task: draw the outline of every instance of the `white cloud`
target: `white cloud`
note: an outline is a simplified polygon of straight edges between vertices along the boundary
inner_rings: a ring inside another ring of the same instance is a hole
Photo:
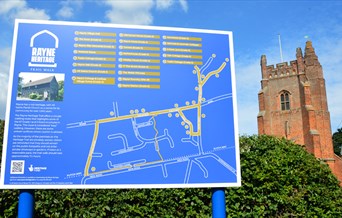
[[[27,2],[23,0],[20,0],[16,1],[2,1],[1,4],[0,10],[0,14],[10,22],[11,22],[15,19],[36,19],[45,20],[50,19],[50,16],[43,10],[34,8],[30,8],[27,4]]]
[[[260,89],[260,84],[259,82],[261,77],[259,60],[244,60],[239,61],[237,58],[236,63],[236,86],[237,92],[238,112],[238,116],[239,128],[240,134],[257,134],[257,114],[259,110],[258,105],[257,95]]]
[[[177,1],[181,7],[183,11],[187,12],[188,8],[188,5],[187,0],[156,0],[156,9],[159,10],[166,10],[173,6]]]
[[[19,9],[15,14],[12,14],[11,18],[16,19],[26,19],[43,20],[49,20],[50,18],[50,16],[44,12],[46,11],[44,10],[29,8]]]
[[[8,88],[8,80],[10,60],[11,53],[11,49],[9,48],[4,48],[0,50],[0,119],[4,119],[5,114]]]
[[[1,15],[6,14],[13,10],[16,10],[18,8],[22,8],[26,7],[26,2],[23,0],[20,0],[16,1],[1,1],[0,14]]]
[[[1,48],[0,53],[0,73],[1,75],[4,74],[5,71],[8,76],[10,62],[11,54],[11,48],[9,47],[5,47],[7,48]]]
[[[188,11],[188,5],[187,0],[179,0],[179,2],[183,10],[186,12]]]
[[[323,68],[325,78],[327,93],[329,112],[330,110],[332,131],[335,132],[339,128],[341,128],[342,114],[342,106],[341,89],[342,79],[341,75],[342,71],[342,38],[337,38],[330,37],[326,38],[323,38],[317,42],[312,42],[318,56],[319,60]]]
[[[68,0],[60,2],[61,7],[62,6],[57,12],[57,16],[61,18],[72,18],[77,10],[81,9],[83,5],[83,0],[73,1],[75,0]]]
[[[279,48],[277,48],[277,44],[271,44],[269,47],[260,49],[261,50],[255,51],[245,52],[242,54],[235,55],[235,62],[236,82],[238,110],[239,135],[247,134],[250,135],[258,133],[257,126],[257,115],[259,111],[258,98],[258,93],[261,89],[261,72],[260,59],[262,54],[265,54],[267,57],[267,65],[271,65],[280,62],[279,57]],[[295,47],[291,51],[291,57],[295,57]],[[235,51],[238,51],[239,49],[235,47]],[[245,44],[248,47],[252,45]],[[287,53],[284,53],[284,56],[287,56]]]
[[[64,6],[57,12],[57,16],[63,18],[70,18],[74,16],[74,9],[72,7]]]
[[[159,10],[163,10],[167,9],[173,5],[174,4],[174,0],[156,0],[156,8]]]
[[[152,9],[154,5],[154,0],[129,1],[111,0],[107,0],[103,2],[112,8],[106,12],[106,18],[110,20],[109,21],[113,23],[130,24],[137,24],[148,25],[152,23],[153,21],[153,17],[151,13],[151,9]]]
[[[110,7],[110,10],[106,11],[106,17],[109,21],[113,23],[130,24],[134,24],[149,25],[153,23],[152,9],[161,10],[169,10],[173,6],[174,6],[177,1],[175,0],[141,0],[137,1],[131,0],[133,1],[111,0],[107,0],[100,2]],[[183,11],[188,11],[188,5],[186,0],[178,0],[178,2]]]

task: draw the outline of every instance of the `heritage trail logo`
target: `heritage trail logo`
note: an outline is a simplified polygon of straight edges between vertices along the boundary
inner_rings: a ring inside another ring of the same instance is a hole
[[[31,60],[28,65],[28,66],[33,67],[53,67],[53,68],[57,67],[57,63],[55,63],[56,49],[58,48],[59,40],[57,36],[51,32],[47,30],[43,30],[31,36],[30,44],[31,50],[32,48]]]

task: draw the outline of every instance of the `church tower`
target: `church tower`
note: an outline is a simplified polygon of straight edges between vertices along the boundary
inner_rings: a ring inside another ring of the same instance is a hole
[[[262,76],[261,85],[261,89],[258,94],[259,106],[259,112],[257,117],[258,125],[258,133],[283,137],[306,146],[307,151],[315,155],[315,157],[327,163],[340,181],[342,181],[342,160],[333,151],[332,134],[330,120],[330,114],[328,109],[325,82],[323,75],[323,70],[313,47],[311,41],[307,41],[303,57],[302,49],[297,47],[296,54],[296,60],[276,64],[276,66],[271,65],[267,65],[267,60],[265,55],[261,55],[261,72]]]

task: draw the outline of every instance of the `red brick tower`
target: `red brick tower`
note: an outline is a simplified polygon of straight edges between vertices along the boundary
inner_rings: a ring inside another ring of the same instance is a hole
[[[296,49],[296,60],[277,64],[275,68],[273,65],[267,66],[267,60],[265,55],[261,55],[261,69],[262,75],[261,86],[261,90],[258,94],[259,106],[259,113],[257,117],[258,123],[258,133],[283,137],[295,141],[296,143],[305,145],[308,152],[314,154],[316,158],[326,162],[341,182],[342,180],[342,160],[333,151],[332,135],[331,131],[330,116],[328,109],[325,82],[322,67],[314,50],[311,41],[307,41],[305,51],[304,58],[300,47]]]

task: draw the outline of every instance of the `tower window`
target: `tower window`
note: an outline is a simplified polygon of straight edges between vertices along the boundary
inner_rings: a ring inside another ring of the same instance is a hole
[[[286,93],[282,93],[280,96],[281,108],[281,110],[290,110],[290,106],[289,93],[285,92]]]

